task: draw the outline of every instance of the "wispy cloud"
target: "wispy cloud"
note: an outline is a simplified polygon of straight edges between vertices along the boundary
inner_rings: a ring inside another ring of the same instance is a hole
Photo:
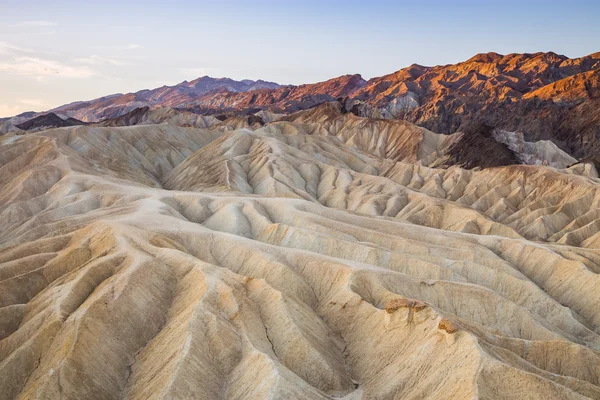
[[[96,55],[92,55],[88,57],[80,58],[75,59],[76,62],[93,65],[100,65],[105,64],[117,66],[121,66],[128,65],[129,63],[115,58],[105,57],[100,56]]]
[[[143,48],[143,46],[135,43],[128,43],[130,44],[118,45],[100,46],[96,46],[96,48],[102,49],[123,50],[133,50]]]
[[[52,21],[42,20],[31,20],[29,21],[22,21],[18,23],[12,25],[12,26],[19,27],[46,27],[57,26],[58,24]]]
[[[179,72],[185,76],[188,77],[196,77],[214,74],[219,70],[217,68],[205,67],[198,67],[196,68],[179,68]]]
[[[13,116],[19,113],[24,111],[24,107],[22,106],[12,104],[0,103],[0,118]]]
[[[0,42],[0,54],[4,54],[25,53],[33,53],[33,50],[14,45],[6,42]]]
[[[66,65],[57,61],[40,59],[35,57],[16,57],[15,59],[7,62],[0,62],[0,72],[3,72],[15,75],[30,76],[40,79],[44,77],[53,76],[76,78],[86,78],[95,75],[95,71],[86,66],[72,66]]]
[[[44,100],[31,98],[32,99],[23,99],[19,100],[19,103],[30,106],[39,107],[43,107],[47,105],[47,104]]]
[[[38,32],[31,35],[41,35],[39,36],[53,35],[57,33],[57,31],[55,30],[48,30],[50,31],[46,31]]]
[[[228,76],[232,74],[237,74],[242,71],[242,69],[236,68],[228,68],[206,67],[192,67],[190,68],[180,68],[178,69],[181,74],[187,78],[194,78],[202,76],[211,76],[213,77]]]

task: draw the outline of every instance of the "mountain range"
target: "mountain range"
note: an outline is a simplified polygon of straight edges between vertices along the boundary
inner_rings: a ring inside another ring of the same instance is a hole
[[[204,78],[167,87],[66,105],[45,113],[26,113],[1,121],[0,150],[0,399],[130,399],[285,399],[330,400],[395,399],[422,400],[600,399],[600,178],[598,172],[599,54],[572,60],[552,53],[506,55],[487,53],[455,65],[428,67],[413,65],[392,74],[366,81],[355,74],[311,85],[281,86],[270,82]]]
[[[49,110],[58,115],[88,122],[96,122],[121,116],[141,107],[157,108],[167,107],[202,115],[250,115],[262,111],[278,114],[286,114],[314,107],[325,102],[344,98],[348,108],[358,115],[373,118],[400,119],[415,123],[437,133],[447,134],[468,129],[471,125],[483,123],[500,129],[522,132],[527,140],[550,140],[577,158],[595,160],[599,150],[600,122],[600,52],[573,59],[549,52],[543,53],[502,55],[495,53],[483,53],[457,64],[429,67],[414,64],[390,74],[365,81],[360,75],[346,75],[318,83],[295,86],[263,81],[220,79],[204,77],[174,85],[126,94],[116,94],[89,101],[72,103]],[[5,132],[27,119],[22,115],[11,120],[6,118],[0,130]],[[29,118],[38,114],[26,113]]]

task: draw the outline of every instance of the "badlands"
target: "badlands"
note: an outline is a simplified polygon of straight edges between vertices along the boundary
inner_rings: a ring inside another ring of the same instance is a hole
[[[69,126],[0,136],[0,399],[600,399],[600,181],[594,164],[578,161],[549,141],[526,141],[523,135],[482,125],[451,135],[439,135],[408,122],[364,118],[349,112],[337,101],[261,124],[242,119],[193,118],[195,126],[179,126],[191,117],[167,114],[167,123],[143,116],[144,124],[127,125],[123,120],[94,125]]]

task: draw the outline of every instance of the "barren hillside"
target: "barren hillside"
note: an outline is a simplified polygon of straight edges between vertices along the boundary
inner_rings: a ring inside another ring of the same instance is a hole
[[[238,129],[238,121],[196,121],[206,128],[151,123],[164,114],[143,114],[144,126],[72,126],[0,138],[0,398],[5,399],[433,399],[600,398],[600,182],[593,164],[578,163],[551,143],[530,141],[512,132],[483,128],[470,134],[440,135],[403,121],[374,120],[343,112],[337,102],[276,121]],[[487,161],[458,150],[488,148]],[[505,158],[494,158],[501,147]]]

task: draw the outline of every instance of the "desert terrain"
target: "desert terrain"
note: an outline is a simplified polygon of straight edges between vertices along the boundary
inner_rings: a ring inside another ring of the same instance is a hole
[[[284,116],[263,113],[259,124],[246,117],[219,118],[147,109],[114,121],[5,134],[0,142],[0,399],[600,399],[600,181],[594,164],[568,153],[549,140],[535,140],[520,133],[482,125],[446,136],[402,120],[373,119],[349,111],[343,102],[334,101]]]

